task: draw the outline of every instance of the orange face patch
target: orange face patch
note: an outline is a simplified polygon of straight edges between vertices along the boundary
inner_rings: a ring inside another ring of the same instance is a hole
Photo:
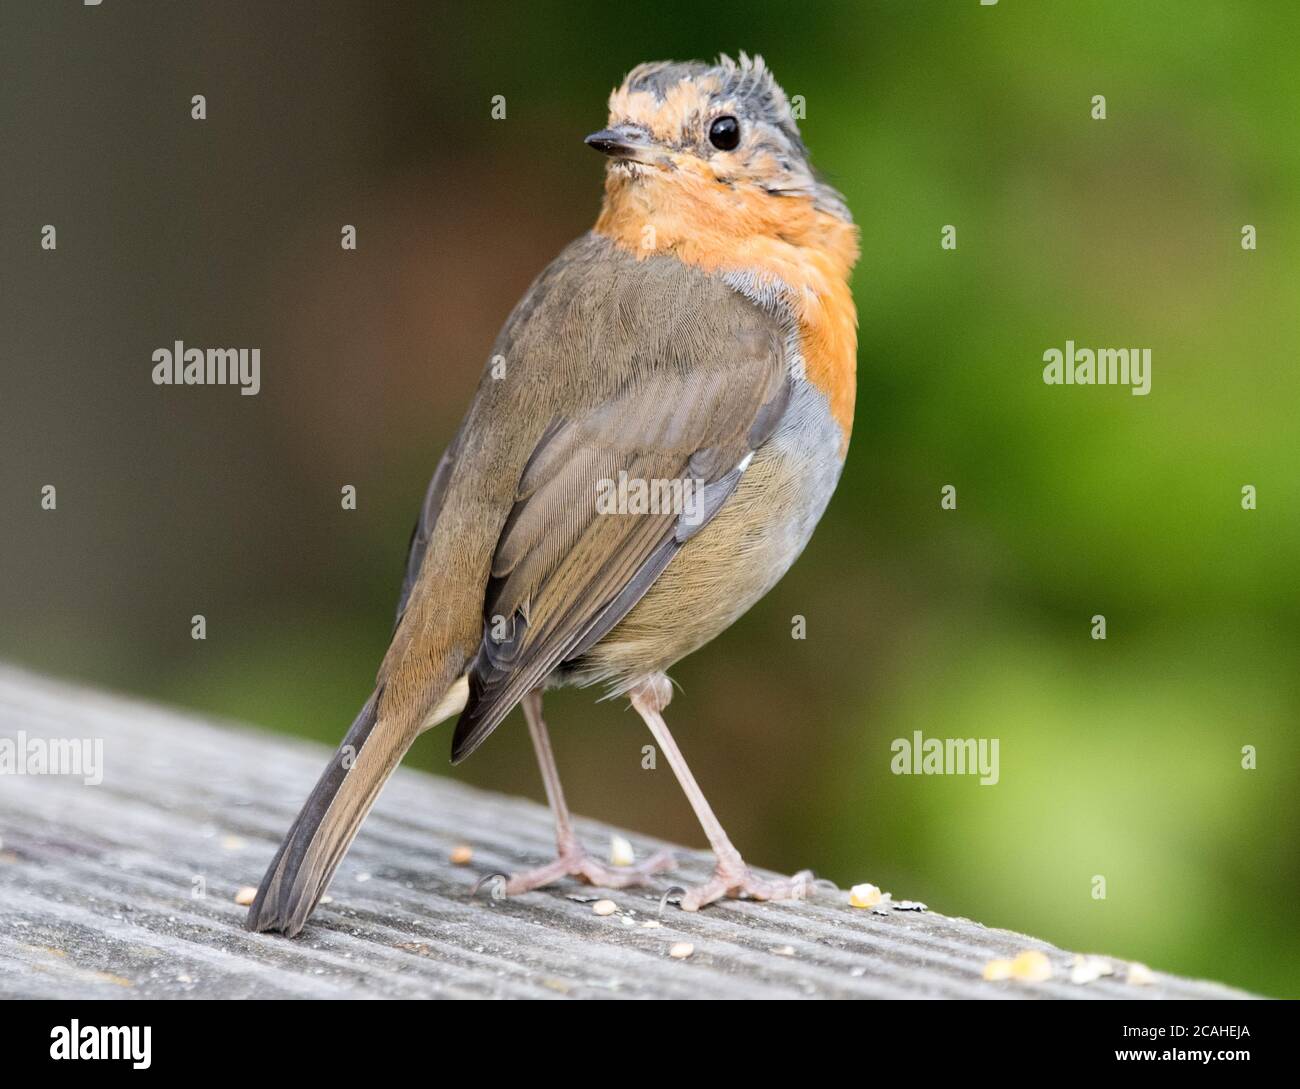
[[[631,91],[625,85],[612,91],[609,101],[609,124],[630,123],[642,127],[659,143],[673,145],[681,142],[685,133],[697,125],[710,107],[711,96],[721,90],[720,82],[715,76],[691,81],[682,81],[669,88],[662,100],[649,91]]]

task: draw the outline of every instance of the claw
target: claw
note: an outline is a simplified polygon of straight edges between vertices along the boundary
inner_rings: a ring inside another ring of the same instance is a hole
[[[688,890],[683,886],[677,885],[673,885],[666,890],[660,899],[657,915],[658,918],[662,919],[664,909],[673,895],[677,894],[679,904],[681,897],[686,895]]]
[[[476,881],[471,891],[471,898],[476,897],[481,889],[490,883],[489,896],[494,900],[501,900],[507,898],[507,889],[508,875],[496,872],[483,875]]]

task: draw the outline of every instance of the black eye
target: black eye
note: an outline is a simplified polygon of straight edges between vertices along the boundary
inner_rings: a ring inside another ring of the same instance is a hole
[[[740,128],[738,120],[733,116],[727,115],[716,118],[711,124],[709,130],[709,139],[711,144],[719,150],[728,151],[735,149],[740,141]]]

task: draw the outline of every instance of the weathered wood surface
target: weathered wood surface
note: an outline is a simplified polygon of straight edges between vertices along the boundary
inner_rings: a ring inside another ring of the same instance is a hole
[[[552,835],[548,811],[531,802],[490,794],[419,772],[400,770],[378,803],[309,927],[298,940],[244,932],[235,890],[255,883],[327,757],[327,751],[0,667],[0,736],[103,738],[105,773],[101,786],[50,775],[0,775],[0,995],[10,997],[652,997],[656,998],[917,997],[1165,998],[1248,997],[1226,987],[1157,974],[1153,986],[1135,987],[1115,976],[1080,985],[1068,981],[1069,954],[1031,938],[932,913],[878,915],[848,906],[844,895],[775,906],[730,901],[691,915],[669,905],[658,928],[641,925],[657,917],[659,893],[675,880],[705,876],[708,857],[682,850],[683,871],[652,889],[608,893],[622,912],[595,916],[586,887],[570,883],[503,902],[469,894],[481,873],[535,865],[551,855]],[[984,982],[984,963],[1026,949],[1045,951],[1055,967],[1054,978],[1042,983]],[[581,834],[603,852],[611,829],[582,821]],[[451,865],[448,852],[461,842],[475,849],[470,866]],[[679,941],[694,944],[689,959],[673,959],[667,951]],[[639,857],[663,844],[630,834]]]

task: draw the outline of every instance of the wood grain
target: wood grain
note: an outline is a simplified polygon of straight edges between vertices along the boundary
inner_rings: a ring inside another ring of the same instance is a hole
[[[100,738],[106,774],[98,787],[65,776],[0,774],[0,996],[29,998],[88,997],[328,998],[332,997],[671,998],[1249,998],[1227,987],[1157,974],[1151,986],[1128,985],[1118,976],[1080,985],[1068,981],[1070,954],[1035,939],[931,912],[878,915],[848,906],[844,894],[794,904],[762,905],[730,901],[690,915],[669,905],[656,928],[659,893],[671,883],[666,877],[652,891],[612,892],[621,913],[597,917],[587,887],[567,884],[504,902],[469,893],[480,874],[526,867],[549,857],[553,844],[548,811],[532,802],[494,795],[419,772],[399,770],[369,818],[322,906],[299,940],[246,933],[236,890],[255,883],[327,757],[324,749],[0,667],[0,738]],[[1040,983],[984,982],[984,963],[1026,949],[1041,949],[1054,964],[1053,979]],[[704,876],[708,858],[680,850],[685,878]],[[581,821],[580,834],[603,851],[612,829]],[[448,854],[462,842],[475,850],[470,865],[451,865]],[[639,857],[663,844],[629,833]],[[681,941],[695,946],[686,960],[667,955]]]

